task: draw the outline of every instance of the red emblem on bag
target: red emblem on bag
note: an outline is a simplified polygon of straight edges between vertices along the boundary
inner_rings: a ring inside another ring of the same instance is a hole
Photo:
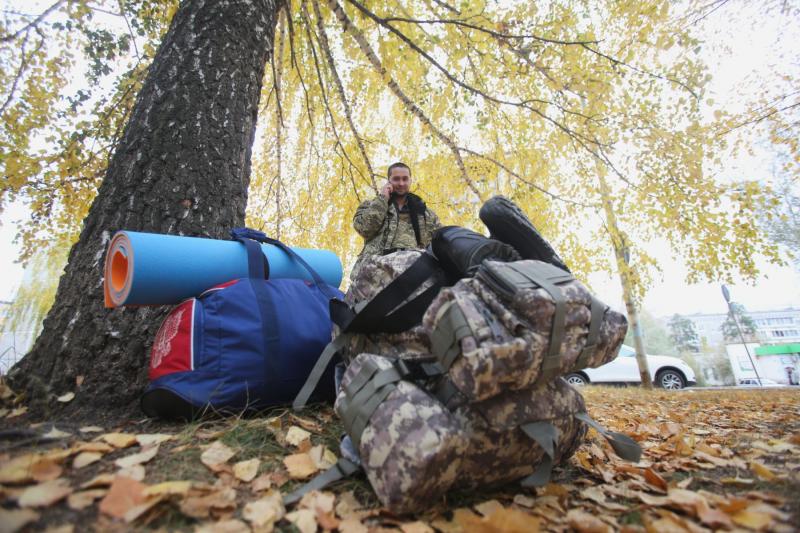
[[[191,299],[182,303],[172,310],[162,324],[156,336],[151,352],[149,379],[153,380],[165,375],[181,371],[193,370],[193,336],[195,299]]]

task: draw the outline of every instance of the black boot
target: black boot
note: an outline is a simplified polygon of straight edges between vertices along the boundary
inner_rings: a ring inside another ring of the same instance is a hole
[[[569,272],[568,268],[549,243],[543,238],[520,208],[505,196],[495,196],[487,201],[480,210],[479,217],[490,231],[491,237],[514,247],[524,259],[533,259],[549,263]]]

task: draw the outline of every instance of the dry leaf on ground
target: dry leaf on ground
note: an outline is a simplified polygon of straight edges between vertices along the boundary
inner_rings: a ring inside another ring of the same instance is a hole
[[[199,525],[194,529],[194,533],[250,533],[251,529],[245,522],[237,519],[229,519],[216,522],[204,523]]]
[[[0,508],[0,530],[4,533],[14,533],[20,530],[26,525],[38,520],[40,515],[36,512],[30,509],[10,510]]]
[[[287,456],[283,459],[283,463],[287,469],[289,476],[293,479],[305,479],[313,475],[319,470],[314,461],[308,453],[300,453]]]
[[[252,481],[257,474],[261,461],[256,458],[235,463],[233,467],[233,475],[241,481],[248,482]]]
[[[123,449],[135,445],[137,442],[135,435],[124,433],[107,433],[100,436],[102,440],[116,448]]]
[[[613,530],[610,526],[595,516],[579,509],[571,509],[567,514],[566,518],[569,526],[580,533],[609,533]]]
[[[256,528],[261,528],[266,526],[270,526],[282,518],[285,513],[281,495],[278,491],[273,491],[259,499],[246,504],[241,515]]]
[[[224,464],[235,455],[235,451],[226,445],[221,441],[217,440],[210,445],[201,455],[201,462],[211,470],[215,472],[219,471]]]
[[[285,439],[287,443],[291,445],[296,447],[300,446],[303,442],[311,438],[311,433],[297,426],[291,426],[286,433]]]
[[[68,481],[64,479],[56,479],[26,488],[20,496],[17,503],[21,507],[44,507],[49,506],[63,499],[74,491],[70,486]]]
[[[102,459],[103,454],[98,452],[81,452],[73,459],[72,466],[75,469],[80,469],[84,467],[94,463]]]
[[[301,509],[289,513],[285,515],[286,520],[293,524],[301,533],[316,533],[317,527],[315,512],[309,509]]]
[[[57,401],[63,403],[67,403],[72,401],[75,397],[75,393],[73,392],[68,392],[58,397],[57,396]]]
[[[105,489],[92,489],[73,493],[68,496],[67,501],[67,505],[74,510],[81,510],[93,504],[96,500],[105,496],[109,492]]]
[[[144,490],[147,486],[139,481],[126,477],[118,476],[114,480],[110,487],[108,492],[101,502],[99,508],[101,512],[115,518],[122,519],[129,510],[145,502]]]
[[[175,438],[175,436],[170,434],[136,434],[136,440],[139,445],[144,448],[152,445],[156,445],[171,440]]]
[[[169,481],[160,483],[147,487],[144,491],[144,495],[148,497],[174,495],[187,495],[192,486],[192,482],[182,480],[180,481]]]
[[[120,469],[116,475],[118,476],[125,477],[139,481],[143,481],[146,475],[146,471],[143,465],[138,464],[129,467]]]
[[[236,507],[236,491],[229,487],[207,494],[186,497],[180,504],[180,511],[189,516],[195,518],[208,518],[215,511],[233,511]]]
[[[160,446],[156,445],[145,450],[116,460],[115,465],[122,469],[126,469],[138,465],[146,463],[153,459],[157,454]]]

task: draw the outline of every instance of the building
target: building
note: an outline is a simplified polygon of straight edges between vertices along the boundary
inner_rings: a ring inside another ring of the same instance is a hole
[[[759,311],[747,311],[746,313],[755,323],[758,329],[757,334],[762,344],[779,344],[800,343],[800,309],[794,308],[789,308],[781,310]],[[695,314],[684,316],[693,322],[701,341],[713,346],[723,342],[721,327],[727,317],[727,314]]]

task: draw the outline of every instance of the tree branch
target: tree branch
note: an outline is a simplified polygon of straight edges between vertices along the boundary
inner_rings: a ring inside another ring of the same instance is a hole
[[[336,0],[327,0],[329,6],[340,22],[344,31],[352,36],[364,54],[395,96],[399,99],[410,113],[415,116],[442,142],[450,149],[456,159],[462,178],[473,193],[482,201],[482,195],[468,174],[464,163],[458,148],[452,139],[434,125],[416,103],[407,96],[383,66],[380,60],[372,49],[362,32],[354,26],[347,15]]]
[[[64,0],[58,0],[39,15],[33,20],[15,32],[11,34],[0,36],[0,43],[10,42],[36,26],[62,4],[64,3]]]

